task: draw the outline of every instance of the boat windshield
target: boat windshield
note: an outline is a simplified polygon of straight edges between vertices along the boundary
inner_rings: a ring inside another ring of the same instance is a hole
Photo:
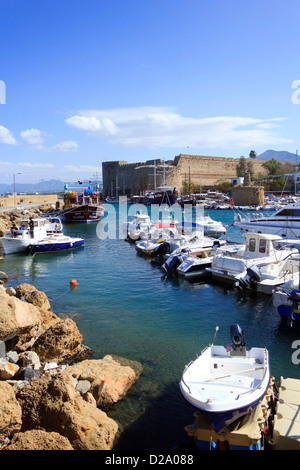
[[[282,216],[289,217],[291,216],[296,217],[300,217],[300,209],[287,208],[283,208],[279,213],[278,211],[277,216]]]

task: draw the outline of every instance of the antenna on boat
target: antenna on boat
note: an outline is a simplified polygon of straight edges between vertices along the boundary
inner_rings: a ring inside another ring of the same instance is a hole
[[[212,343],[211,342],[211,346],[212,346],[216,337],[217,333],[219,329],[218,325],[217,327],[216,325],[215,332]]]

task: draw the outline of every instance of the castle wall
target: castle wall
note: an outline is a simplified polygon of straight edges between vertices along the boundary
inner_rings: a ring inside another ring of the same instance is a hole
[[[236,167],[239,162],[239,159],[220,157],[180,154],[171,161],[166,162],[165,169],[165,182],[167,186],[175,187],[180,195],[185,182],[188,186],[190,182],[204,189],[225,181],[231,181],[232,178],[236,178]],[[141,194],[154,189],[154,160],[141,163],[135,163],[129,164],[123,161],[109,162],[103,162],[102,166],[103,174],[103,191],[105,196],[110,196],[136,194]],[[255,175],[264,175],[268,173],[262,166],[264,160],[259,160],[251,159]],[[155,160],[156,164],[156,187],[163,185],[162,173],[163,160]]]

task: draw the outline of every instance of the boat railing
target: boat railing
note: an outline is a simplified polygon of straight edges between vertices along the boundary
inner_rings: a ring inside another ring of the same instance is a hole
[[[189,394],[191,394],[191,391],[189,387],[185,381],[184,379],[184,375],[186,371],[187,371],[190,366],[194,361],[193,360],[191,361],[185,366],[184,371],[182,375],[182,379],[181,380],[184,384],[188,390]]]

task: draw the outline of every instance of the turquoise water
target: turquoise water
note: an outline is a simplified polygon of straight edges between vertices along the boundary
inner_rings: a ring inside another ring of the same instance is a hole
[[[76,322],[83,337],[83,343],[92,348],[94,358],[100,358],[107,354],[114,354],[138,361],[143,365],[143,372],[138,382],[123,401],[115,406],[110,415],[122,424],[124,431],[119,444],[119,450],[171,450],[185,442],[187,435],[183,427],[194,422],[193,409],[185,402],[180,393],[178,383],[185,365],[197,356],[212,339],[217,325],[219,330],[215,344],[226,344],[230,342],[229,328],[232,323],[239,323],[245,332],[247,346],[267,347],[270,351],[271,371],[277,382],[281,376],[299,378],[299,365],[292,364],[292,342],[300,338],[300,326],[289,328],[278,315],[270,297],[252,293],[246,295],[216,284],[201,281],[186,281],[176,277],[165,277],[157,261],[145,259],[137,255],[135,247],[122,239],[99,239],[96,234],[97,224],[76,224],[65,226],[65,233],[74,236],[82,236],[85,240],[84,246],[68,253],[29,256],[23,255],[9,255],[0,260],[0,269],[8,274],[10,279],[8,285],[15,286],[25,281],[46,293],[56,314],[70,315]],[[228,228],[228,237],[233,241],[244,241],[239,232],[233,225],[233,211],[210,211],[211,217],[225,223]],[[70,289],[69,281],[74,278],[78,283],[77,289]]]

